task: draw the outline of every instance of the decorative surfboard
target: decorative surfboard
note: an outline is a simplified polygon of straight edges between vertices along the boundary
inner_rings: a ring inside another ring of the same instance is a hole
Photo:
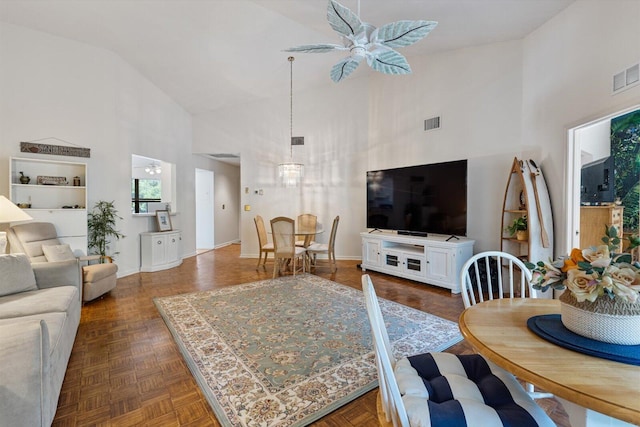
[[[520,160],[516,157],[513,162],[507,183],[503,206],[501,233],[501,251],[515,255],[524,260],[534,263],[538,261],[553,259],[553,219],[548,189],[542,171],[534,160]],[[528,228],[526,236],[511,235],[506,229],[517,219],[526,216]]]

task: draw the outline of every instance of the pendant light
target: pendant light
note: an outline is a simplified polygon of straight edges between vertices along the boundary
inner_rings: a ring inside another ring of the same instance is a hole
[[[297,163],[293,161],[293,147],[294,143],[293,132],[293,63],[295,57],[291,56],[287,58],[290,63],[290,158],[289,162],[285,162],[278,165],[278,172],[281,183],[286,187],[295,187],[299,186],[304,175],[304,165],[301,163]],[[300,137],[296,137],[296,139],[300,139]]]

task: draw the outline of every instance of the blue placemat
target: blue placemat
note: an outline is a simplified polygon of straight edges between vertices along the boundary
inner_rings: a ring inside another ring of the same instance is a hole
[[[548,314],[529,318],[527,322],[528,328],[533,332],[544,339],[562,347],[586,354],[623,363],[640,366],[640,345],[626,345],[610,344],[581,336],[567,329],[561,322],[560,314]]]

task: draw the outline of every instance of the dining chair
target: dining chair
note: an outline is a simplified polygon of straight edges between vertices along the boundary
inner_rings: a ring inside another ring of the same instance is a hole
[[[300,260],[301,267],[301,271],[305,273],[305,264],[306,248],[295,246],[295,220],[285,217],[277,217],[270,220],[272,231],[274,250],[274,269],[273,278],[276,278],[276,273],[280,273],[288,263],[292,263],[293,275],[295,276],[297,269],[297,261]]]
[[[310,266],[315,268],[317,264],[317,254],[327,254],[328,260],[332,273],[337,270],[337,265],[335,255],[335,239],[337,232],[338,225],[340,217],[336,216],[333,221],[331,232],[328,243],[327,244],[317,243],[312,243],[306,248],[307,254],[311,259]]]
[[[461,291],[465,308],[482,302],[486,299],[490,300],[508,297],[531,298],[537,298],[538,294],[531,284],[532,273],[519,258],[509,253],[498,251],[484,251],[473,256],[463,265],[461,273]],[[553,394],[544,392],[535,392],[532,384],[526,383],[526,389],[533,399],[553,397]]]
[[[316,230],[317,226],[317,215],[307,213],[298,215],[297,220],[297,226],[299,231],[311,232]],[[315,243],[315,234],[309,234],[305,235],[297,235],[295,245],[302,247],[307,247],[311,244]]]
[[[525,391],[513,375],[477,354],[466,355],[438,352],[424,353],[395,359],[374,286],[366,273],[361,279],[367,313],[371,331],[379,382],[377,409],[379,425],[387,427],[446,426],[460,425],[475,426],[500,426],[504,425],[531,426],[555,426],[553,422]]]
[[[266,261],[269,253],[274,253],[274,247],[273,243],[268,242],[267,232],[265,228],[263,219],[260,215],[256,215],[254,219],[258,236],[259,246],[259,254],[258,263],[256,269],[257,270],[261,264],[266,271]]]

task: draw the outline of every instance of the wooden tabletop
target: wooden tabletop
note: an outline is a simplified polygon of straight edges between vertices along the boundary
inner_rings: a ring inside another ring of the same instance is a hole
[[[528,318],[538,315],[560,313],[560,304],[558,300],[516,298],[486,301],[466,309],[461,315],[459,321],[460,330],[467,341],[481,354],[523,380],[538,386],[548,392],[579,405],[624,421],[640,425],[640,367],[590,356],[560,347],[539,337],[529,330],[526,324]]]

